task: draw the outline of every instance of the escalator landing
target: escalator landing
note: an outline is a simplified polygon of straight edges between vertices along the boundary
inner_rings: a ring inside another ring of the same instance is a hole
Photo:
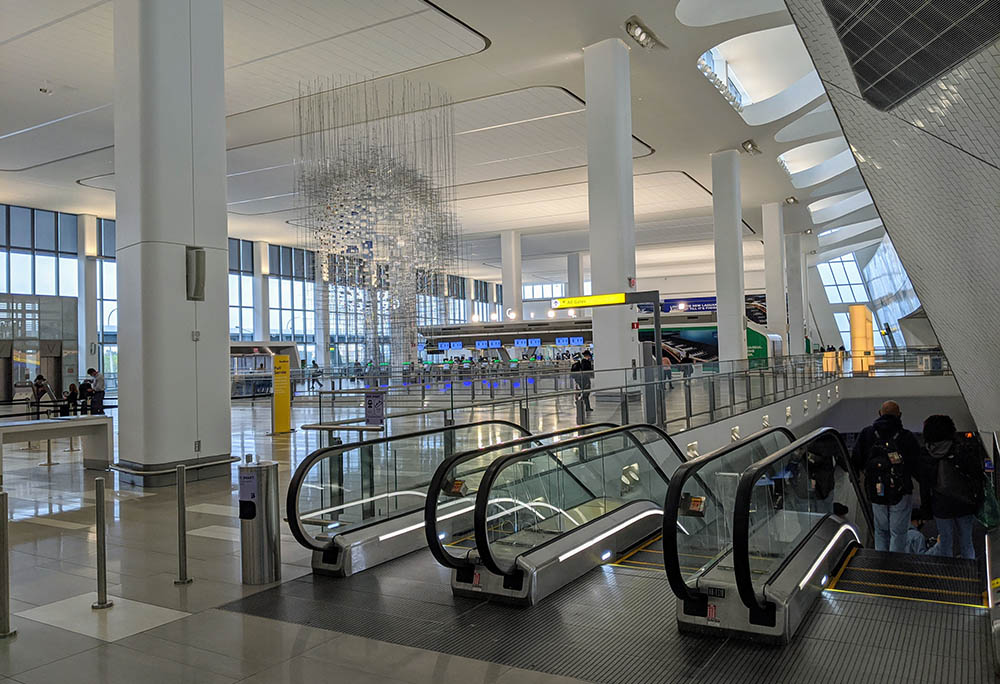
[[[962,559],[883,552],[855,547],[829,585],[829,591],[980,608],[986,608],[985,583],[982,567],[975,561]]]

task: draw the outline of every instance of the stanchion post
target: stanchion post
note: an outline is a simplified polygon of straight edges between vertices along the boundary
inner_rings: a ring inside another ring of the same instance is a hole
[[[45,467],[52,467],[59,464],[52,461],[52,446],[51,439],[46,440],[46,461],[37,465]]]
[[[177,521],[178,549],[178,578],[174,581],[174,585],[184,585],[192,583],[192,579],[188,577],[187,572],[186,527],[186,466],[180,463],[176,470]]]
[[[110,607],[114,604],[107,596],[106,528],[105,485],[105,479],[101,477],[95,479],[96,511],[97,537],[97,562],[98,600],[92,604],[92,609],[105,609]]]
[[[16,635],[16,630],[10,628],[10,578],[8,522],[8,492],[0,492],[0,513],[2,513],[2,520],[0,520],[0,552],[2,556],[0,560],[0,639]]]

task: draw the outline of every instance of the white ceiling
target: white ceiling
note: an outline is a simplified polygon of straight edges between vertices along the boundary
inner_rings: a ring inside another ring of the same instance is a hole
[[[449,93],[455,103],[457,210],[469,236],[491,236],[507,228],[526,231],[523,250],[526,272],[536,260],[542,273],[552,242],[566,247],[566,236],[586,251],[587,193],[582,47],[609,37],[626,38],[621,24],[634,11],[667,46],[631,52],[637,234],[639,270],[672,272],[693,252],[704,269],[712,263],[709,154],[753,137],[765,154],[742,158],[744,216],[751,241],[760,233],[760,205],[795,193],[789,178],[773,160],[789,148],[774,135],[823,102],[817,101],[767,124],[749,127],[694,67],[698,54],[733,38],[731,59],[746,87],[765,94],[812,68],[790,28],[790,18],[776,1],[706,0],[708,17],[734,19],[701,27],[687,26],[677,18],[677,0],[635,0],[628,10],[604,0],[442,0],[435,5],[419,0],[224,0],[230,235],[294,244],[297,232],[286,223],[294,217],[294,99],[301,83],[323,78],[336,83],[403,72],[413,81],[432,84]],[[111,0],[0,0],[0,201],[113,217],[112,10]],[[786,215],[786,230],[803,230],[811,224],[804,207]],[[478,265],[499,256],[483,246]],[[778,36],[787,46],[761,40],[761,36]]]

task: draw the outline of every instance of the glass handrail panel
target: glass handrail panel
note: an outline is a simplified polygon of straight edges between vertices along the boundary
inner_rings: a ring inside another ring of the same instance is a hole
[[[613,425],[600,423],[566,428],[548,433],[497,443],[491,446],[458,454],[448,463],[442,464],[434,479],[441,479],[433,509],[433,527],[430,532],[437,538],[439,549],[447,558],[457,563],[464,561],[470,551],[476,548],[473,513],[480,483],[488,467],[497,460],[513,453],[547,444],[557,444],[559,440],[565,440],[594,431],[608,429]]]
[[[690,588],[694,586],[693,579],[720,562],[729,562],[728,555],[733,543],[733,515],[739,478],[746,468],[778,451],[791,443],[789,433],[776,429],[745,440],[691,463],[690,470],[685,475],[677,508],[677,522],[675,530],[677,555],[682,575]]]
[[[445,457],[458,451],[508,441],[526,435],[525,431],[516,425],[491,421],[450,427],[330,448],[317,458],[307,459],[296,476],[297,490],[293,492],[298,528],[315,547],[326,545],[333,536],[389,518],[423,509],[431,476]]]
[[[834,512],[835,503],[857,511],[856,488],[852,480],[848,456],[839,433],[830,429],[824,429],[797,442],[748,469],[741,479],[737,505],[741,509],[736,513],[743,520],[736,522],[736,535],[745,536],[750,581],[757,596],[763,596],[763,587],[823,519]]]
[[[646,500],[661,506],[667,485],[665,474],[638,439],[632,436],[630,428],[610,434],[596,434],[591,439],[576,440],[575,444],[555,445],[532,451],[523,458],[512,458],[494,467],[486,497],[481,493],[478,504],[484,512],[483,528],[477,527],[477,535],[484,534],[488,549],[479,548],[485,563],[505,574],[513,572],[518,557],[629,503]]]

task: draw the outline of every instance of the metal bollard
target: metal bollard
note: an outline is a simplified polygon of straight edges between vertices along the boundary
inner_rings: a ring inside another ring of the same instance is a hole
[[[96,511],[97,537],[97,562],[98,600],[92,604],[92,609],[105,609],[110,607],[114,604],[107,596],[106,522],[105,493],[105,479],[100,477],[95,479]]]
[[[57,462],[52,462],[52,447],[51,440],[46,440],[46,461],[37,465],[44,467],[51,467],[59,464]]]
[[[9,578],[10,572],[8,524],[8,492],[0,492],[0,513],[2,513],[2,520],[0,520],[0,552],[3,556],[0,560],[0,639],[13,636],[17,633],[10,625],[10,582]]]
[[[186,466],[180,463],[176,470],[176,481],[178,540],[178,579],[174,580],[174,585],[181,585],[190,584],[193,580],[187,576],[186,525]]]

